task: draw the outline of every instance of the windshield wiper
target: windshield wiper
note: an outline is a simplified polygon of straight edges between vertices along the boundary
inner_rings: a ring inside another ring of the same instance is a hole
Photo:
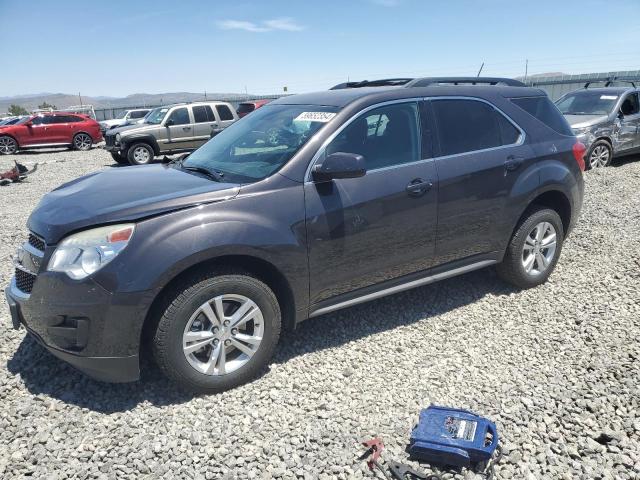
[[[203,167],[197,166],[185,166],[180,164],[180,168],[184,170],[197,172],[205,175],[214,180],[218,182],[222,182],[222,176],[217,172]]]

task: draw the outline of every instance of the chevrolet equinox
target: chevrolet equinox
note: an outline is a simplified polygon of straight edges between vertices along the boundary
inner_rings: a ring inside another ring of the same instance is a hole
[[[578,142],[563,116],[541,90],[510,84],[479,85],[435,83],[429,79],[415,79],[402,86],[347,88],[280,98],[227,128],[190,155],[170,163],[104,170],[66,183],[45,196],[28,219],[28,238],[14,256],[15,274],[6,293],[15,329],[22,326],[53,354],[94,378],[115,383],[138,380],[141,346],[148,345],[161,371],[183,387],[200,392],[217,392],[242,384],[263,370],[275,350],[282,329],[293,329],[298,321],[495,264],[502,279],[522,289],[545,283],[558,261],[563,243],[579,216],[583,194],[584,146]]]

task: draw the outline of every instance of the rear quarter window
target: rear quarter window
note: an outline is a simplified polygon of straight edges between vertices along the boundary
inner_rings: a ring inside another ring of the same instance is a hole
[[[573,136],[573,133],[568,123],[562,114],[546,95],[545,96],[534,97],[512,98],[511,102],[555,131],[563,135]]]

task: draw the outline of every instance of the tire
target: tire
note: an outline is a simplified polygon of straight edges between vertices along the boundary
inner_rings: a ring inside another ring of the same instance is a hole
[[[611,146],[606,140],[598,140],[590,148],[585,158],[585,163],[586,169],[605,167],[610,165],[613,155]]]
[[[140,143],[136,143],[130,146],[127,151],[127,156],[128,160],[131,165],[143,165],[148,164],[152,162],[154,158],[154,151],[152,147],[146,143],[142,142]]]
[[[529,210],[519,224],[507,247],[503,261],[497,267],[497,273],[503,280],[520,288],[525,289],[537,286],[545,282],[553,271],[561,253],[564,236],[563,224],[557,211],[539,206]],[[542,236],[536,236],[539,232],[538,228],[543,230]],[[555,242],[551,242],[553,233],[555,236]],[[533,254],[533,261],[530,260]]]
[[[0,138],[0,155],[8,155],[13,154],[18,150],[18,145],[16,141],[13,137],[5,135],[1,135]]]
[[[110,152],[111,155],[114,161],[116,161],[118,164],[129,165],[129,161],[128,161],[127,157],[115,152]]]
[[[86,151],[90,150],[93,144],[93,140],[91,136],[85,133],[81,132],[74,135],[73,140],[73,149],[81,151]]]
[[[280,336],[281,324],[281,311],[275,295],[267,285],[253,277],[239,272],[222,273],[218,275],[202,274],[181,281],[167,298],[168,304],[162,313],[152,340],[152,349],[157,365],[164,374],[184,389],[199,393],[218,393],[245,383],[257,376],[266,366],[272,356]],[[245,322],[233,328],[233,313],[240,313],[241,308],[250,310],[239,318],[252,318]],[[218,321],[219,303],[223,306],[223,322]]]

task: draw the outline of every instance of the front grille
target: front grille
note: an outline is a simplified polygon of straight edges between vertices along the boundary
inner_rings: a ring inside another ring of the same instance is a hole
[[[45,248],[45,244],[44,240],[43,240],[37,236],[31,233],[30,232],[28,239],[28,243],[39,251],[44,252]]]
[[[22,292],[30,294],[32,291],[34,283],[36,276],[30,273],[24,271],[16,267],[15,271],[15,275],[16,287]]]
[[[104,135],[105,143],[106,146],[114,146],[115,144],[115,135],[111,135],[107,134],[108,135]]]

